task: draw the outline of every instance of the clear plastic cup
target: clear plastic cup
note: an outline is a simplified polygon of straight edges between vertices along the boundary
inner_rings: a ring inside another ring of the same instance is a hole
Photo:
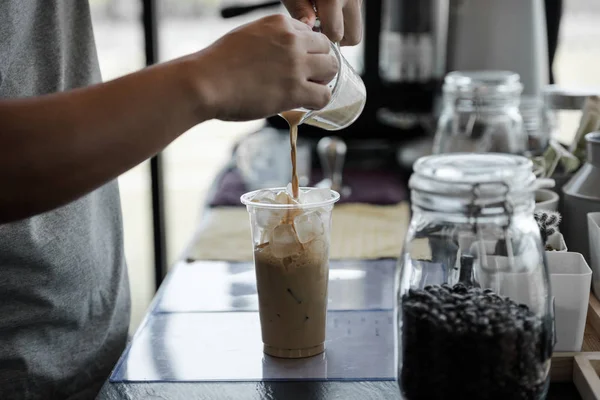
[[[259,303],[259,311],[264,353],[281,358],[303,358],[321,354],[324,350],[326,324],[329,269],[329,255],[331,220],[334,203],[339,200],[339,194],[332,190],[324,201],[309,202],[302,204],[278,204],[266,201],[258,202],[254,201],[256,195],[271,192],[273,198],[286,188],[277,188],[251,192],[242,196],[241,200],[247,207],[250,217]],[[301,187],[301,193],[310,189]]]
[[[319,110],[298,109],[294,111],[300,111],[306,113],[299,124],[306,124],[314,126],[330,131],[335,131],[343,129],[349,126],[356,121],[364,109],[366,101],[366,89],[364,83],[359,75],[341,53],[340,46],[331,42],[331,49],[330,53],[336,56],[340,67],[338,73],[328,85],[332,92],[332,96],[328,105]]]

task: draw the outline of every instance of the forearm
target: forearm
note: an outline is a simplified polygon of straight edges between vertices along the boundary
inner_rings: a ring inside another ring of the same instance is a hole
[[[0,101],[0,217],[0,223],[22,218],[63,205],[95,189],[160,151],[179,135],[193,126],[212,117],[208,99],[199,89],[198,82],[192,82],[189,68],[196,66],[186,60],[157,66],[107,83],[72,91],[29,99]]]

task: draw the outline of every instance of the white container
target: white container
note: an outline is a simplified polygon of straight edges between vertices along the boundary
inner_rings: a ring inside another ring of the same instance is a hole
[[[600,212],[587,214],[588,228],[588,235],[590,255],[590,265],[593,272],[593,282],[592,286],[594,294],[600,300]]]
[[[552,251],[567,252],[568,250],[563,235],[559,232],[555,232],[555,233],[549,236],[547,240],[547,244],[551,246],[554,250]]]
[[[578,253],[564,252],[546,252],[546,256],[550,275],[551,291],[554,298],[555,320],[557,340],[554,348],[554,352],[580,352],[582,346],[587,314],[592,272],[582,255]]]
[[[551,190],[547,189],[539,189],[535,191],[535,211],[545,210],[548,211],[557,211],[559,203],[559,195],[555,192]]]

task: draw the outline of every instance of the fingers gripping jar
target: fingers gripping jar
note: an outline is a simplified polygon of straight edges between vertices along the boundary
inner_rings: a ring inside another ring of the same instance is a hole
[[[472,154],[456,153],[422,158],[416,164],[410,182],[413,215],[396,274],[398,338],[398,376],[400,387],[406,399],[543,399],[547,391],[554,334],[548,270],[539,230],[533,216],[535,181],[531,161],[523,157],[505,154]]]

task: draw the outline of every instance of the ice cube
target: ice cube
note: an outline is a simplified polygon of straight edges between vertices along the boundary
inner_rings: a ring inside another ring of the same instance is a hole
[[[261,248],[265,246],[270,243],[273,229],[263,229],[258,233],[260,236],[258,247]]]
[[[285,190],[289,197],[291,201],[291,203],[297,203],[301,202],[299,201],[302,195],[302,189],[299,188],[298,195],[298,199],[294,199],[292,184],[293,183],[289,183],[286,187],[286,190]]]
[[[323,202],[331,199],[331,190],[326,188],[313,188],[315,189],[310,189],[302,193],[301,198],[301,203],[306,204],[310,204]]]
[[[294,226],[296,234],[300,243],[307,243],[324,233],[324,229],[322,220],[320,215],[316,212],[307,212],[309,213],[298,215],[294,220]]]
[[[298,254],[302,250],[302,246],[297,237],[292,224],[280,224],[272,232],[270,247],[273,255],[278,258],[284,258]]]
[[[328,251],[327,244],[324,239],[316,239],[311,242],[308,248],[308,252],[309,250],[313,255],[313,257],[320,257],[327,258],[328,254]]]
[[[285,214],[284,210],[276,210],[256,208],[255,213],[255,221],[258,226],[264,230],[273,230],[281,221]]]
[[[252,202],[263,203],[272,204],[276,202],[276,195],[273,191],[269,190],[261,190],[256,193],[252,199]]]
[[[289,204],[290,202],[290,197],[287,193],[286,191],[282,191],[278,192],[275,198],[275,202],[278,204]]]

